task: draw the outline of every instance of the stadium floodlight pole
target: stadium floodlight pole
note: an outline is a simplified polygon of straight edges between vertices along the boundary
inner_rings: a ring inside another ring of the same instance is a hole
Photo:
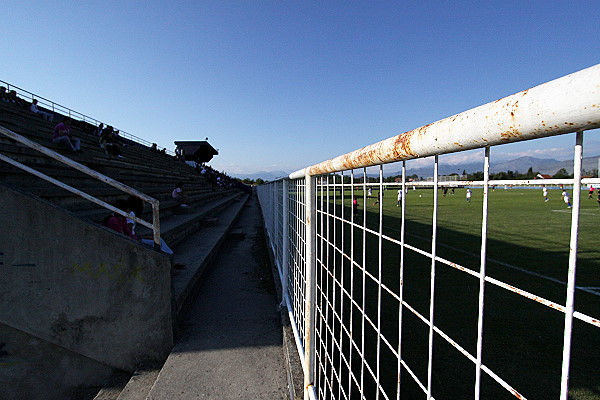
[[[571,230],[569,262],[566,300],[565,309],[565,320],[563,350],[561,387],[561,400],[567,400],[568,396],[569,380],[569,375],[571,352],[575,290],[576,284],[576,265],[577,257],[578,235],[581,189],[581,180],[583,137],[583,130],[576,133],[576,140],[574,160],[573,199],[571,222]]]
[[[480,266],[479,279],[479,291],[477,339],[477,348],[475,390],[475,400],[480,400],[481,378],[482,350],[483,348],[483,328],[485,289],[487,246],[488,201],[489,195],[489,178],[490,156],[490,147],[485,147],[484,170],[483,201],[481,236]]]

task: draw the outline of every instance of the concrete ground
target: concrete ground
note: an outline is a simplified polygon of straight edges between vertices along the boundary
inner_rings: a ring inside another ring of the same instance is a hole
[[[259,205],[255,196],[251,196],[213,264],[203,275],[196,298],[190,305],[177,333],[176,344],[160,372],[147,398],[155,400],[170,399],[285,399],[289,397],[280,315],[277,309],[277,299],[268,256],[265,252]]]

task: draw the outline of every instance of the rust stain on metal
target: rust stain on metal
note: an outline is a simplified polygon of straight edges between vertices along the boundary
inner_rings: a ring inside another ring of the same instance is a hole
[[[417,153],[412,149],[411,144],[411,140],[413,135],[415,131],[410,131],[397,136],[394,142],[394,145],[392,150],[395,158],[399,158],[407,156],[417,156]],[[427,126],[417,129],[417,131],[420,131]],[[422,134],[421,131],[417,133]]]
[[[466,268],[455,263],[450,263],[450,266],[453,268],[460,270],[464,272],[470,272],[470,270],[466,269]]]
[[[523,290],[517,288],[511,285],[507,285],[511,290],[512,291],[523,296],[535,301],[539,303],[562,312],[563,310],[564,312],[564,307],[548,301],[538,296],[529,293]]]
[[[510,141],[511,139],[516,138],[521,136],[521,132],[518,130],[513,126],[511,126],[508,130],[500,133],[501,139],[502,140]]]

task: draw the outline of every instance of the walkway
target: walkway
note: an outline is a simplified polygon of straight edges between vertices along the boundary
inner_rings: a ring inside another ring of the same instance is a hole
[[[260,210],[255,196],[250,197],[214,263],[202,277],[197,296],[180,325],[175,345],[147,398],[155,400],[173,399],[288,399],[288,391],[282,341],[282,331],[269,261],[263,250],[264,244],[261,227]]]

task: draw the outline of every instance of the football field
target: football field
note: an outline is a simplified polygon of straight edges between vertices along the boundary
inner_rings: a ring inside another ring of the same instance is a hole
[[[333,202],[333,188],[329,192],[329,213],[339,218],[329,218],[328,240],[354,254],[355,263],[333,251],[325,268],[330,270],[330,276],[323,274],[318,284],[330,292],[336,281],[342,282],[347,291],[333,291],[332,307],[337,308],[352,327],[353,336],[359,332],[364,339],[364,359],[370,371],[381,370],[379,382],[388,396],[396,390],[397,378],[395,346],[402,331],[402,359],[410,369],[402,368],[400,376],[402,392],[406,398],[425,398],[412,376],[426,383],[428,363],[428,326],[421,317],[430,318],[431,258],[426,255],[432,251],[433,189],[409,190],[405,197],[405,244],[402,299],[405,303],[400,324],[399,307],[401,207],[397,206],[397,187],[388,187],[383,196],[383,213],[380,221],[377,185],[365,202],[362,190],[353,190],[359,204],[357,216],[352,224],[351,191],[346,187],[342,211],[341,191],[337,190]],[[559,399],[565,314],[547,304],[565,305],[567,282],[571,220],[571,211],[562,200],[560,189],[549,189],[549,201],[544,201],[541,189],[497,188],[489,193],[487,238],[486,275],[499,285],[486,282],[482,358],[485,365],[527,399]],[[474,356],[477,351],[477,335],[479,278],[463,270],[480,272],[483,191],[474,187],[470,203],[466,198],[466,189],[458,188],[438,197],[435,286],[434,322],[437,329],[433,341],[432,386],[435,399],[464,399],[473,397],[475,374],[474,364],[442,336],[447,336],[464,351]],[[600,225],[600,207],[595,197],[588,200],[587,191],[582,191],[579,233],[575,310],[588,317],[600,318],[600,251],[596,238],[596,230]],[[580,319],[574,319],[570,388],[570,398],[577,400],[600,399],[600,328]],[[482,399],[516,398],[484,373],[482,380]],[[367,399],[376,396],[376,379],[362,372]],[[352,367],[354,377],[343,383],[351,393],[358,390],[359,368],[355,363]],[[347,359],[360,359],[361,348],[356,341],[346,352]],[[364,311],[371,324],[358,323],[363,297],[365,302]],[[382,289],[377,286],[380,264]],[[379,359],[373,355],[379,346]],[[382,229],[381,243],[377,233]],[[522,292],[535,299],[523,297]]]

